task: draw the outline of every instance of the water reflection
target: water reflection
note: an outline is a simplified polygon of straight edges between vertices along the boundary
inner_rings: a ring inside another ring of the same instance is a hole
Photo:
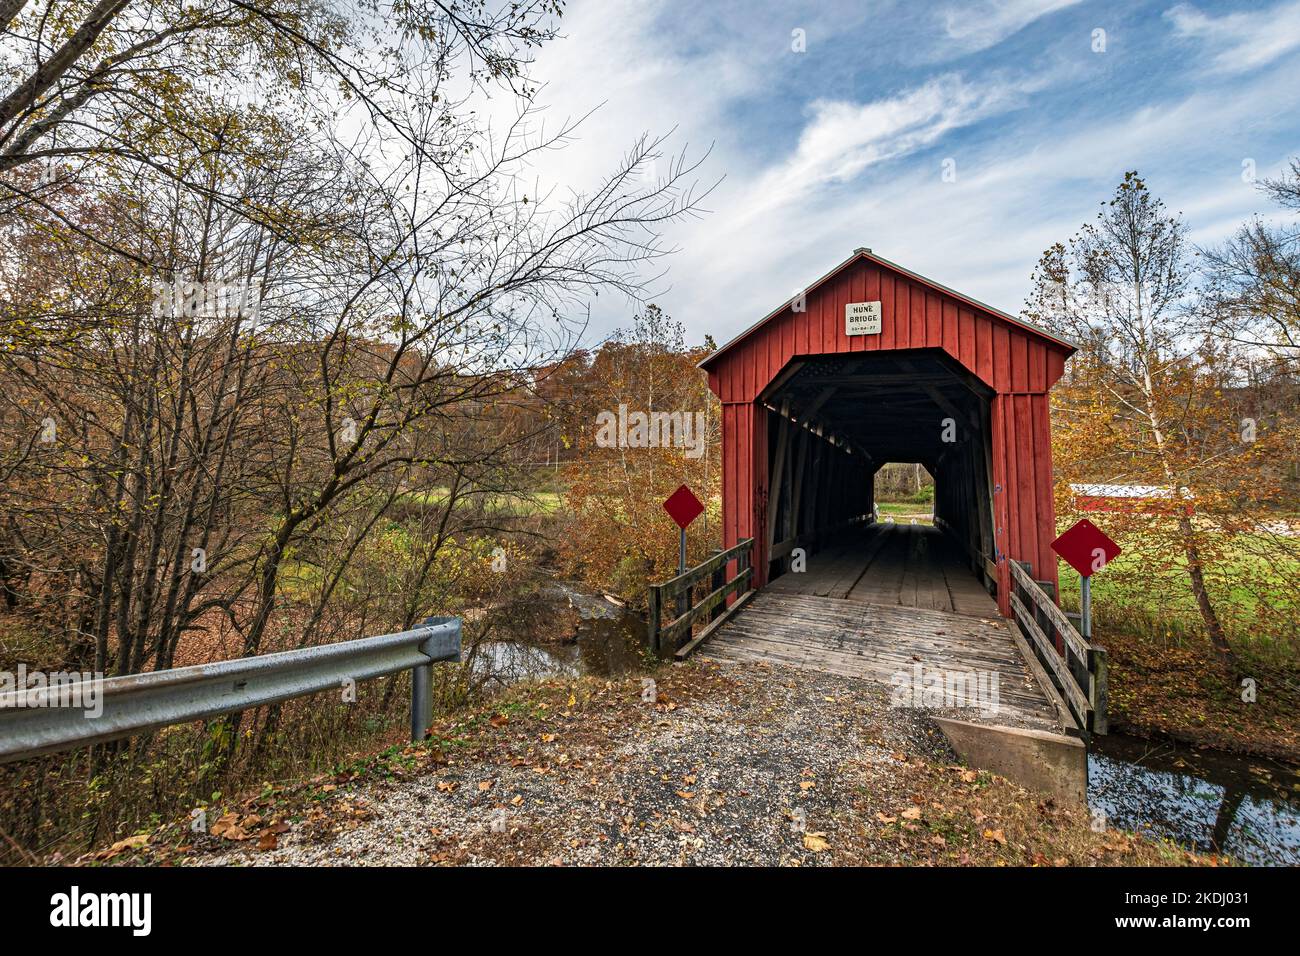
[[[585,592],[565,583],[556,583],[541,589],[535,598],[549,607],[561,607],[573,612],[573,632],[560,642],[554,634],[538,634],[531,639],[524,637],[481,644],[476,650],[473,665],[478,672],[495,683],[508,684],[524,679],[577,675],[617,676],[638,669],[642,663],[641,652],[644,642],[644,625],[640,618],[606,596]],[[543,615],[543,620],[554,621],[553,617]]]
[[[1268,865],[1300,865],[1300,777],[1295,770],[1274,763],[1194,750],[1114,735],[1094,739],[1089,755],[1089,805],[1106,813],[1108,825],[1156,836],[1164,836],[1201,851],[1220,850],[1248,863]]]

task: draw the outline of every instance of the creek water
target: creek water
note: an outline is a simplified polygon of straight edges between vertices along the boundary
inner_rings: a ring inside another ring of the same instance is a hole
[[[551,608],[563,608],[573,612],[570,616],[575,622],[573,632],[559,641],[549,634],[547,640],[514,640],[485,642],[476,648],[474,666],[496,683],[507,684],[523,679],[580,675],[613,676],[627,673],[643,665],[641,650],[645,642],[644,621],[612,600],[565,583],[556,583],[538,592],[537,600]]]
[[[1095,737],[1089,751],[1088,801],[1094,812],[1102,811],[1109,826],[1173,840],[1183,846],[1202,851],[1217,850],[1254,865],[1300,865],[1300,773],[1295,768],[1269,761],[1118,735]]]

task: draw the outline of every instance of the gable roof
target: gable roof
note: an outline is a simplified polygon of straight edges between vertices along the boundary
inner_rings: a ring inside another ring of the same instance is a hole
[[[860,247],[849,257],[801,292],[806,297],[859,260],[875,263],[935,291],[948,296],[1033,334],[1065,350],[1070,354],[1078,349],[1078,344],[1061,336],[1051,333],[1036,325],[963,294],[873,253],[870,248]],[[705,369],[725,353],[770,321],[783,314],[795,301],[791,298],[696,364],[700,368]]]

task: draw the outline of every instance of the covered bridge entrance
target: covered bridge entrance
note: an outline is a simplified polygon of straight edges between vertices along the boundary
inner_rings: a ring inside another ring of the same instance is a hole
[[[979,587],[994,595],[1002,616],[1011,615],[1012,561],[1026,562],[1036,578],[1056,587],[1055,535],[1048,393],[1074,349],[1070,343],[876,256],[867,248],[858,251],[799,295],[701,362],[723,407],[723,524],[725,548],[752,537],[753,587],[776,581],[802,594],[839,589],[842,597],[875,594],[879,602],[981,614]],[[873,475],[885,462],[920,462],[935,477],[935,524],[943,533],[910,530],[890,536],[861,531],[873,523]],[[787,576],[793,555],[807,561],[805,573]]]
[[[967,760],[1068,800],[1084,800],[1087,758],[1081,738],[1105,732],[1106,652],[1084,640],[1055,603],[1057,580],[1048,393],[1074,349],[1070,343],[860,249],[834,270],[701,363],[723,407],[723,551],[650,591],[649,635],[655,649],[758,666],[782,665],[837,674],[888,687],[891,707],[923,707]],[[874,516],[874,475],[888,462],[917,462],[935,478],[934,526],[881,524]]]

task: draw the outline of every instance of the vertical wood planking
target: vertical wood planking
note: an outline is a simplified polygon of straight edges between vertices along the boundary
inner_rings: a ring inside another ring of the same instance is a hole
[[[788,308],[749,334],[708,368],[710,387],[723,402],[723,535],[726,548],[751,535],[757,540],[753,564],[756,587],[765,583],[767,560],[764,526],[769,502],[768,414],[755,398],[797,356],[938,347],[998,393],[989,407],[990,455],[965,454],[945,465],[943,472],[949,483],[961,479],[962,466],[984,469],[1001,491],[992,495],[992,541],[1003,557],[1032,562],[1038,577],[1056,582],[1056,569],[1048,547],[1054,537],[1048,390],[1063,373],[1067,349],[977,308],[969,302],[868,259],[860,259],[806,295],[807,312],[797,313]],[[865,463],[826,443],[822,455],[808,461],[817,471],[817,493],[808,499],[809,524],[815,527],[822,516],[831,524],[857,513],[870,498],[873,482]],[[978,500],[986,481],[980,475],[943,491],[941,504],[950,523],[966,534],[978,517]],[[855,301],[881,301],[882,334],[849,338],[844,331],[844,305]],[[1004,560],[999,562],[1000,608],[1008,613],[1005,597],[1009,583]]]
[[[875,346],[877,350],[887,350],[893,348],[892,287],[892,276],[882,270],[876,269],[874,273],[877,284],[877,291],[876,298],[881,302],[882,316],[882,331]]]
[[[1056,536],[1053,479],[1050,457],[1045,459],[1041,454],[1035,454],[1037,484],[1035,498],[1039,511],[1037,516],[1038,550],[1042,567],[1036,568],[1036,578],[1051,582],[1059,595],[1058,564],[1055,554],[1051,549],[1051,543]],[[1034,445],[1036,449],[1050,449],[1050,397],[1044,393],[1030,397],[1034,412]]]

